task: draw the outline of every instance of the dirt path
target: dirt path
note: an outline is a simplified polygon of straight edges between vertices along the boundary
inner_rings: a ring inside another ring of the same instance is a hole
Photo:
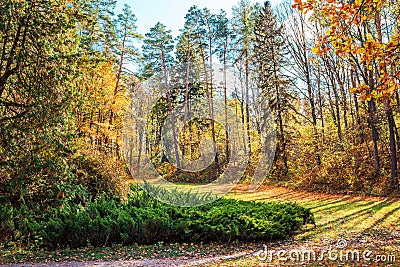
[[[238,259],[244,257],[251,257],[251,253],[244,252],[230,255],[220,256],[213,257],[200,259],[194,258],[181,257],[175,258],[158,259],[138,260],[129,260],[109,261],[105,261],[71,262],[67,262],[61,263],[57,262],[49,263],[31,263],[8,265],[0,265],[0,267],[12,266],[15,267],[81,267],[106,267],[119,266],[123,267],[138,266],[158,266],[162,267],[173,266],[194,266],[212,264],[219,262],[229,261]]]

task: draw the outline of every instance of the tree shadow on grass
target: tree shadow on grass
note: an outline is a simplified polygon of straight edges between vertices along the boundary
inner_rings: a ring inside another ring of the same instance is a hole
[[[312,211],[315,213],[323,213],[329,211],[334,212],[338,212],[344,210],[350,210],[361,207],[366,205],[370,205],[370,203],[375,203],[375,201],[373,201],[362,203],[360,200],[352,198],[348,198],[347,200],[342,200],[336,201],[335,205],[330,206],[328,203],[328,205],[324,205],[323,204],[324,208],[319,209],[319,207],[312,207]]]
[[[309,229],[303,233],[303,238],[310,237],[314,235],[321,235],[343,231],[347,231],[347,234],[358,232],[361,232],[367,228],[362,228],[361,222],[365,222],[372,218],[374,214],[386,207],[390,206],[395,202],[391,201],[385,201],[383,200],[378,203],[375,201],[370,201],[358,206],[358,208],[365,207],[357,210],[348,214],[334,218],[335,216],[335,211],[331,212],[331,216],[335,219],[329,220],[321,224],[318,224],[318,218],[317,219],[317,227],[314,229]],[[317,213],[315,217],[318,217],[322,215]],[[357,229],[357,227],[361,227],[361,229]],[[350,211],[355,208],[353,208],[348,210]],[[378,225],[379,223],[375,224]]]
[[[397,211],[400,211],[400,207],[400,203],[397,202],[397,204],[399,204],[399,206],[396,207],[385,213],[382,217],[377,220],[372,224],[364,230],[364,232],[368,232],[372,230],[373,229],[377,228],[381,228],[380,225],[386,220],[390,217],[394,215]],[[391,203],[394,204],[396,203],[396,202]]]
[[[310,202],[309,207],[314,210],[318,209],[317,212],[325,209],[319,209],[324,207],[329,206],[346,201],[353,199],[349,196],[335,200],[329,199],[321,201],[316,201],[315,203],[311,203]]]

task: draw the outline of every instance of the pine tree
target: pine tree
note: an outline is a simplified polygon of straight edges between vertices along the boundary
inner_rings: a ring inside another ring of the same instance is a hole
[[[233,45],[233,49],[236,53],[234,61],[234,65],[241,65],[237,67],[244,72],[244,85],[243,100],[241,101],[242,115],[242,119],[246,126],[248,147],[251,154],[250,113],[250,100],[251,66],[251,60],[253,49],[253,44],[255,36],[254,33],[254,28],[256,19],[255,10],[255,6],[251,5],[250,1],[246,0],[241,0],[238,5],[239,6],[233,8],[233,31],[232,35],[234,36]]]
[[[291,107],[290,102],[294,99],[288,90],[289,82],[288,76],[284,74],[283,69],[287,63],[285,57],[286,53],[282,34],[283,28],[278,25],[276,18],[272,11],[271,6],[269,2],[265,2],[264,6],[259,15],[255,28],[255,36],[256,34],[255,44],[254,63],[257,67],[257,79],[258,85],[269,104],[270,108],[274,111],[276,118],[277,130],[279,143],[276,157],[283,161],[283,168],[281,173],[284,178],[288,172],[287,142],[285,131],[284,120],[288,113]],[[276,165],[278,160],[276,159]]]
[[[114,11],[116,7],[116,0],[81,0],[77,9],[81,15],[79,18],[78,31],[81,39],[80,46],[83,51],[96,52],[111,56],[111,50],[113,47],[113,42],[115,39],[115,31],[112,19],[115,16]]]
[[[170,118],[173,137],[173,146],[177,168],[180,169],[180,159],[177,134],[175,130],[175,122],[173,114],[173,105],[169,77],[169,70],[173,63],[174,62],[171,53],[173,51],[174,45],[173,39],[171,35],[171,31],[166,29],[165,25],[159,22],[154,27],[150,29],[150,32],[145,35],[144,44],[142,48],[144,59],[144,76],[150,77],[157,73],[162,75],[165,88],[168,107]]]
[[[125,5],[123,9],[122,14],[119,14],[117,19],[114,23],[116,37],[113,46],[114,53],[116,58],[118,58],[117,73],[117,78],[114,91],[114,96],[112,100],[112,107],[115,103],[116,97],[120,92],[121,90],[125,91],[127,89],[123,87],[121,88],[122,79],[124,74],[131,74],[133,73],[126,68],[124,66],[128,63],[132,64],[136,62],[136,58],[138,53],[134,46],[136,41],[141,37],[136,31],[136,18],[131,9],[128,5]],[[113,123],[114,116],[114,112],[111,108],[109,122],[111,126]]]
[[[189,9],[188,13],[185,17],[185,25],[193,34],[194,43],[193,45],[194,49],[198,51],[198,55],[202,66],[202,74],[203,74],[210,117],[210,125],[215,157],[215,172],[219,174],[220,166],[217,148],[214,115],[213,99],[214,95],[213,72],[213,57],[216,45],[215,40],[219,34],[220,30],[220,25],[217,21],[217,17],[215,14],[211,14],[210,10],[206,8],[200,9],[196,6],[194,6]]]
[[[222,62],[223,66],[223,93],[224,103],[225,123],[227,126],[228,122],[228,107],[227,84],[227,80],[228,60],[229,46],[231,39],[231,31],[230,22],[226,15],[226,11],[221,11],[216,17],[216,23],[219,30],[217,36],[216,44],[217,44],[216,50],[218,58]],[[229,152],[229,138],[228,131],[226,128],[225,133],[225,152],[226,160],[228,160]]]

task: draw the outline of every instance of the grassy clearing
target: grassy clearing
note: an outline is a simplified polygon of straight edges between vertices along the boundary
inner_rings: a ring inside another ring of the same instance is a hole
[[[303,191],[296,191],[281,187],[272,187],[266,186],[257,192],[244,195],[239,189],[228,196],[230,197],[243,200],[252,200],[265,202],[272,201],[293,201],[303,206],[311,209],[315,216],[316,224],[316,229],[307,229],[295,236],[293,240],[279,242],[267,243],[269,250],[285,250],[289,252],[294,249],[311,249],[319,253],[323,250],[336,249],[338,239],[347,240],[347,245],[343,251],[356,250],[363,252],[368,249],[374,253],[371,255],[372,261],[354,261],[350,260],[336,261],[331,260],[295,262],[290,261],[284,262],[278,262],[275,255],[275,261],[271,262],[267,260],[258,260],[253,257],[248,257],[237,260],[221,262],[214,266],[270,266],[274,264],[278,266],[394,266],[400,266],[400,200],[396,198],[372,197],[320,194]],[[395,262],[376,262],[376,257],[382,256],[395,256]],[[262,247],[254,247],[255,252],[264,248]]]

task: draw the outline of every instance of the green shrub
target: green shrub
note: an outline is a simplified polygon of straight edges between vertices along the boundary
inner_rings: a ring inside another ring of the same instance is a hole
[[[249,241],[279,239],[288,237],[307,223],[314,223],[314,218],[310,211],[293,203],[261,203],[222,199],[204,206],[185,208],[177,207],[164,204],[152,198],[136,186],[132,186],[128,201],[122,205],[119,199],[103,195],[83,205],[72,202],[66,202],[56,208],[49,208],[43,211],[33,211],[24,206],[19,208],[3,207],[1,211],[2,217],[0,228],[12,229],[13,234],[11,241],[27,246],[53,248],[64,247],[103,246],[117,243],[128,245],[136,243],[141,244],[156,243],[160,241],[169,242],[227,241],[238,240]]]
[[[188,226],[186,230],[194,241],[206,240],[209,241],[217,241],[242,240],[246,241],[279,239],[288,237],[298,230],[304,225],[310,223],[314,223],[314,218],[310,211],[299,206],[293,203],[261,203],[221,199],[211,204],[190,210],[184,217]]]

